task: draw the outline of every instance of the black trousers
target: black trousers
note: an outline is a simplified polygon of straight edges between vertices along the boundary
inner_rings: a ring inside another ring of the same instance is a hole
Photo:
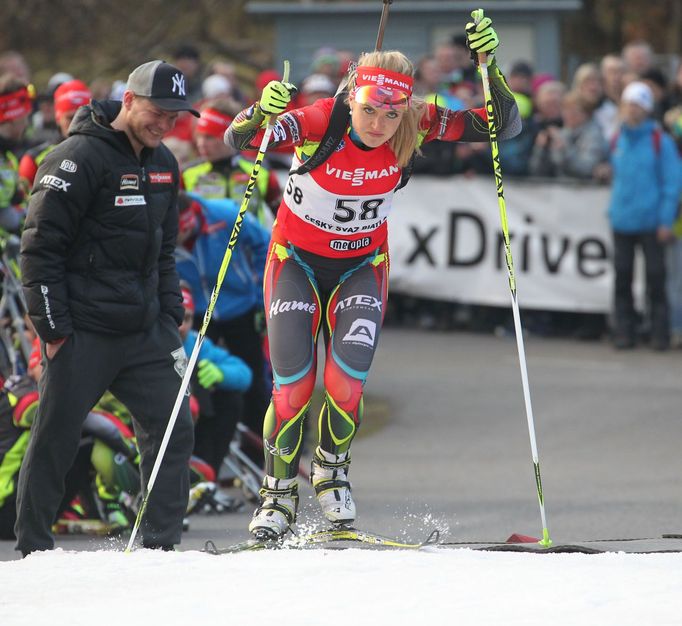
[[[8,497],[0,508],[0,540],[10,540],[15,538],[14,527],[16,520],[16,491]]]
[[[243,412],[242,421],[255,433],[259,435],[262,431],[263,418],[269,405],[271,393],[271,386],[266,382],[265,371],[265,361],[262,336],[255,326],[255,316],[259,309],[254,309],[244,314],[229,320],[213,319],[207,329],[206,335],[216,343],[222,343],[233,354],[244,360],[251,369],[253,374],[252,386],[244,393]],[[262,448],[258,449],[246,446],[245,453],[260,466],[263,462],[263,455]]]
[[[636,317],[632,291],[635,251],[638,246],[642,250],[645,262],[646,286],[647,300],[651,325],[651,338],[655,341],[667,342],[669,338],[669,311],[665,285],[666,279],[664,246],[658,241],[656,231],[640,233],[622,233],[614,232],[615,306],[615,331],[617,335],[634,340],[636,328]]]
[[[243,410],[243,394],[239,392],[220,390],[208,391],[196,386],[194,388],[200,389],[200,393],[195,395],[198,399],[200,406],[200,414],[194,429],[195,444],[193,453],[208,463],[218,475],[223,459],[227,453],[235,432],[237,422],[241,417]]]
[[[65,491],[65,478],[76,457],[83,423],[88,412],[108,388],[134,415],[134,425],[141,456],[141,473],[143,486],[147,485],[179,388],[186,361],[177,327],[169,316],[162,315],[149,331],[123,335],[108,335],[76,329],[50,362],[43,355],[44,369],[39,385],[40,401],[29,444],[19,476],[16,525],[17,547],[23,554],[55,547],[51,529]],[[182,405],[150,497],[141,529],[144,544],[172,545],[180,542],[189,489],[189,461],[193,445],[193,429],[187,398]]]

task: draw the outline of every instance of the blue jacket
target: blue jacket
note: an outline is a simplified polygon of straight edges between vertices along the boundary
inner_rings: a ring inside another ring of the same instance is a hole
[[[673,140],[667,133],[660,131],[660,141],[657,149],[654,132],[657,123],[653,120],[646,120],[636,127],[621,125],[611,157],[613,172],[612,194],[609,209],[609,218],[614,231],[622,233],[654,232],[660,225],[671,228],[677,214],[679,197],[681,188],[679,156]]]
[[[177,246],[175,254],[178,274],[191,285],[197,314],[203,314],[215,285],[229,239],[239,208],[232,199],[205,199],[191,193],[187,195],[201,203],[207,231],[199,235],[191,251]],[[230,320],[246,313],[254,308],[263,306],[262,283],[270,236],[270,232],[261,226],[253,215],[246,213],[213,314],[213,320]]]
[[[244,392],[252,385],[252,372],[248,365],[240,358],[230,353],[225,349],[214,344],[208,337],[204,337],[197,360],[197,368],[199,362],[204,359],[208,360],[218,366],[224,375],[224,380],[215,387],[225,390]],[[194,347],[199,332],[190,329],[184,341],[185,352],[190,355]]]

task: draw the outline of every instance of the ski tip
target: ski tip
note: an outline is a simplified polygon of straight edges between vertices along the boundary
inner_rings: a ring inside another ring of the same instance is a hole
[[[542,539],[518,533],[514,533],[504,542],[509,544],[516,543],[542,543]]]

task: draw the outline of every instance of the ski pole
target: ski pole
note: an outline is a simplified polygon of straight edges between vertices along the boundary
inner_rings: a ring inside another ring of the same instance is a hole
[[[382,49],[384,32],[388,18],[388,14],[390,6],[394,0],[383,0],[383,4],[379,27],[376,41],[375,46],[375,50],[378,51]]]
[[[383,44],[383,38],[388,18],[389,7],[393,0],[383,0],[383,5],[377,35],[375,46],[375,51],[380,51]],[[349,67],[348,71],[341,81],[336,91],[336,96],[348,90],[349,75],[357,68],[357,62],[353,61]]]
[[[274,127],[277,115],[268,115],[267,123],[244,195],[219,269],[218,276],[208,303],[201,327],[199,331],[185,372],[153,467],[125,552],[130,552],[138,531],[147,506],[149,497],[154,485],[174,426],[194,369],[200,350],[205,338],[205,334],[214,310],[242,225],[257,179]],[[286,59],[284,63],[283,82],[287,82],[289,74],[289,63]]]
[[[551,546],[552,542],[550,538],[546,518],[538,452],[537,447],[533,414],[529,386],[524,344],[517,295],[516,282],[508,228],[506,206],[503,189],[502,174],[498,144],[494,108],[490,88],[486,53],[479,53],[478,58],[484,96],[488,128],[498,200],[500,218],[502,227],[509,286],[510,290],[514,323],[521,375],[532,457],[543,531],[543,538],[539,543],[545,547]]]

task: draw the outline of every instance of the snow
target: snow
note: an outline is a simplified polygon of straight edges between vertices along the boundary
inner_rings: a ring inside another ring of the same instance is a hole
[[[4,626],[117,625],[138,626],[283,624],[301,626],[331,624],[390,626],[458,624],[475,625],[565,625],[588,624],[628,626],[682,624],[682,554],[545,554],[505,553],[430,547],[419,551],[339,550],[326,549],[265,551],[214,556],[195,551],[169,553],[139,549],[129,554],[120,551],[76,552],[60,550],[32,554],[24,560],[0,562],[0,623]]]

